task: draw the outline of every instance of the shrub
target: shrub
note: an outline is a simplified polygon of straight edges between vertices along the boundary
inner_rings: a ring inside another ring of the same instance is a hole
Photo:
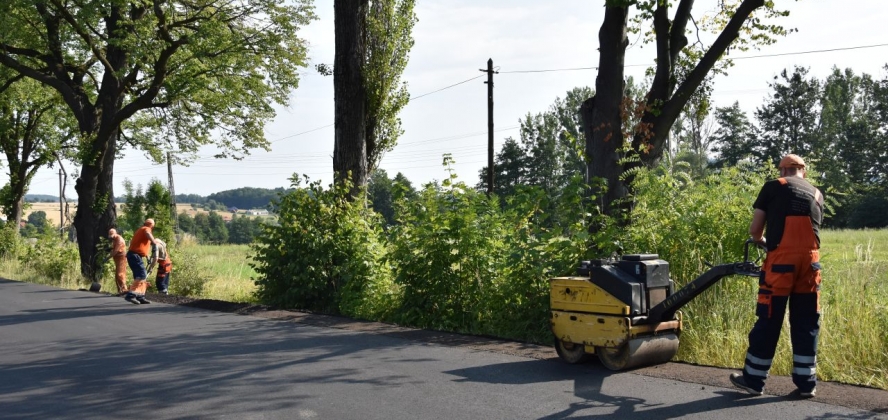
[[[275,225],[263,224],[262,231],[253,247],[255,253],[253,267],[258,272],[256,296],[261,302],[275,306],[366,317],[384,310],[366,299],[370,290],[389,290],[387,269],[383,262],[385,248],[378,216],[364,205],[363,196],[355,200],[350,199],[349,185],[335,184],[324,190],[317,181],[312,182],[306,177],[306,187],[301,189],[299,176],[291,179],[294,190],[281,196],[275,204],[279,213],[279,223]]]
[[[189,247],[184,246],[180,246],[173,249],[170,254],[173,264],[173,270],[170,276],[170,293],[174,295],[185,296],[198,297],[203,294],[207,284],[213,279],[210,272],[200,267],[200,262],[198,256],[189,251]],[[153,277],[151,282],[153,285]]]
[[[395,281],[401,286],[403,295],[397,318],[399,322],[417,327],[450,330],[537,341],[548,341],[551,334],[548,325],[548,281],[550,277],[569,273],[585,251],[586,226],[579,194],[566,194],[564,199],[575,199],[574,205],[565,204],[561,208],[572,209],[559,216],[574,222],[556,229],[546,229],[549,215],[543,210],[552,207],[540,188],[527,188],[511,198],[506,207],[461,183],[453,183],[452,178],[441,185],[428,184],[414,200],[396,199],[396,224],[391,229],[389,237],[392,244],[390,257],[395,271]]]
[[[22,263],[31,267],[39,274],[51,280],[53,285],[61,285],[64,279],[79,279],[79,255],[76,244],[60,240],[55,233],[51,232],[40,236],[34,245],[26,247],[24,252],[19,258]]]
[[[0,229],[0,258],[16,258],[22,250],[22,243],[21,236],[16,233],[12,224],[4,224]]]

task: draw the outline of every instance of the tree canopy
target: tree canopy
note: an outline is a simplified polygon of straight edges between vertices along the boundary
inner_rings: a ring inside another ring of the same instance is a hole
[[[118,152],[124,145],[146,151],[157,160],[165,149],[184,153],[193,152],[200,144],[215,143],[224,153],[242,154],[255,147],[268,147],[263,132],[264,123],[275,115],[271,103],[286,104],[299,79],[299,68],[305,66],[306,44],[296,33],[315,16],[309,0],[282,3],[275,0],[250,0],[236,1],[208,0],[197,2],[181,0],[111,1],[10,0],[0,3],[0,64],[57,91],[77,122],[80,148],[78,158],[82,166],[75,186],[79,203],[75,220],[83,275],[95,279],[99,269],[96,257],[98,242],[117,219],[113,201],[113,163]]]

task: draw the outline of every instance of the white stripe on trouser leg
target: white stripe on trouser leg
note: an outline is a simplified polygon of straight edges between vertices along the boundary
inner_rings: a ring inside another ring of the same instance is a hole
[[[746,358],[749,362],[759,365],[768,366],[770,367],[772,363],[772,359],[765,359],[759,358],[749,353],[747,353]]]
[[[796,375],[805,376],[812,376],[816,374],[816,368],[812,367],[811,368],[801,367],[794,367],[792,373]]]
[[[796,363],[810,364],[812,365],[816,363],[816,356],[806,356],[793,354],[793,361]]]
[[[755,376],[763,378],[767,378],[768,374],[768,372],[767,371],[754,368],[750,367],[751,366],[747,364],[744,369],[746,373],[752,376]]]

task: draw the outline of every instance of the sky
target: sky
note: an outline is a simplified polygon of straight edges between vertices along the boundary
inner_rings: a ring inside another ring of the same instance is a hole
[[[413,32],[415,43],[403,77],[413,98],[400,114],[404,131],[395,149],[384,156],[380,166],[392,177],[401,171],[416,187],[449,176],[442,165],[443,154],[450,153],[456,163],[452,166],[461,181],[476,185],[478,174],[487,161],[487,128],[486,75],[480,71],[490,57],[500,73],[494,76],[494,110],[495,148],[498,152],[507,137],[517,137],[519,120],[527,115],[543,112],[557,99],[576,86],[594,86],[596,71],[588,68],[598,65],[597,34],[605,12],[602,0],[419,0],[416,9],[418,20]],[[333,79],[314,72],[314,64],[333,64],[334,50],[333,0],[315,0],[317,19],[300,33],[309,44],[309,63],[288,108],[278,108],[278,116],[266,125],[266,136],[271,143],[271,151],[257,150],[241,161],[213,159],[214,149],[205,147],[191,166],[173,166],[175,193],[205,195],[239,187],[287,188],[294,173],[305,174],[326,184],[332,180],[333,126]],[[881,29],[888,20],[888,8],[883,0],[800,0],[776,2],[791,13],[778,23],[798,30],[757,51],[731,52],[736,62],[727,75],[715,77],[713,101],[716,106],[729,106],[737,100],[752,120],[752,112],[767,100],[769,83],[785,68],[809,67],[811,76],[824,79],[835,66],[883,78],[888,57],[888,33]],[[122,196],[124,179],[143,186],[155,178],[167,183],[167,165],[152,163],[143,152],[128,150],[115,164],[115,195]],[[656,51],[633,36],[627,50],[626,75],[642,79],[646,66],[653,63]],[[30,193],[59,195],[58,169],[41,169],[33,180]],[[694,10],[697,18],[715,0],[699,0]],[[69,178],[66,196],[74,200],[73,180]],[[79,169],[71,162],[65,168],[70,173]],[[0,185],[8,179],[0,174]]]

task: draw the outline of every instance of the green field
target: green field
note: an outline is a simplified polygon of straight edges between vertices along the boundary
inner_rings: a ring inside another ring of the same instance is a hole
[[[822,240],[823,285],[821,302],[822,320],[818,374],[821,379],[888,389],[888,230],[843,231],[823,231]],[[697,364],[741,368],[746,349],[746,335],[754,320],[754,308],[757,283],[751,278],[731,277],[697,298],[707,301],[696,309],[693,303],[685,311],[686,332],[682,335],[682,345],[677,359]],[[206,283],[198,297],[241,302],[255,302],[252,294],[256,287],[251,279],[257,274],[250,266],[250,247],[242,245],[184,245],[173,249],[173,284],[191,277],[206,277]],[[70,264],[59,278],[49,278],[37,272],[29,261],[8,258],[0,260],[0,276],[9,278],[70,288],[81,288],[86,286],[77,280],[76,264]],[[786,324],[771,374],[788,375],[791,368],[791,355]],[[103,290],[113,290],[113,281],[107,274],[103,280]]]

